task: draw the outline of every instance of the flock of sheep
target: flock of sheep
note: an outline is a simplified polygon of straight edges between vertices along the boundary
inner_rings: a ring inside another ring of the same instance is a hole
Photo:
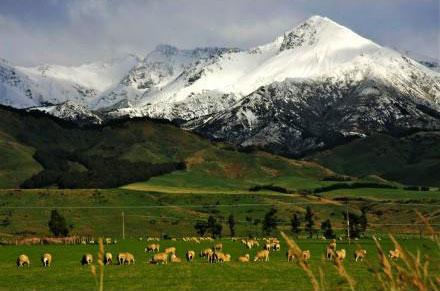
[[[176,247],[169,247],[160,252],[160,243],[151,243],[144,249],[145,253],[153,253],[150,263],[155,264],[179,263],[183,260],[176,255]],[[227,262],[231,261],[231,255],[223,252],[223,243],[217,243],[212,246],[214,247],[203,249],[198,256],[205,259],[210,263]],[[254,261],[260,261],[269,262],[270,252],[280,251],[280,241],[276,238],[263,238],[264,243],[261,250],[257,252]],[[325,250],[326,259],[333,260],[337,263],[342,263],[346,257],[346,249],[337,249],[335,238],[327,246]],[[133,254],[126,252],[118,253],[117,259],[117,263],[121,265],[128,265],[136,263]],[[247,249],[257,248],[261,245],[257,239],[244,239],[240,241]],[[27,255],[23,254],[18,257],[16,262],[17,267],[30,266],[30,261]],[[44,267],[49,267],[52,262],[52,254],[46,253],[41,256],[41,262]],[[367,253],[365,249],[357,249],[354,253],[354,258],[356,262],[363,260]],[[88,253],[82,256],[81,265],[88,265],[93,263],[93,258],[92,254]],[[297,259],[294,250],[288,249],[286,253],[287,261],[291,262]],[[107,265],[113,264],[113,258],[112,253],[108,252],[104,254],[104,264]],[[195,250],[188,250],[185,255],[187,262],[192,262],[196,256]],[[389,257],[392,259],[397,259],[401,256],[399,249],[389,250]],[[303,250],[301,254],[303,261],[307,262],[311,258],[311,254],[310,250]],[[250,254],[245,254],[237,258],[238,262],[246,263],[250,261]],[[201,239],[195,238],[183,238],[184,241],[198,241]],[[233,239],[233,241],[238,241],[238,239]],[[207,239],[214,241],[213,239]]]

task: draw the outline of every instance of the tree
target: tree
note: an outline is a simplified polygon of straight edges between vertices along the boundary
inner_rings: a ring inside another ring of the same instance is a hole
[[[52,210],[51,213],[50,219],[48,223],[49,230],[56,236],[67,236],[69,232],[69,227],[67,226],[66,219],[56,210]]]
[[[277,229],[278,221],[278,220],[276,217],[277,210],[275,208],[271,208],[269,211],[269,212],[266,213],[262,223],[262,228],[264,233],[268,235],[270,235],[273,231]]]
[[[218,223],[216,218],[214,216],[210,215],[208,218],[208,222],[207,223],[208,229],[211,233],[214,238],[219,237],[221,237],[221,235],[223,227],[220,223]]]
[[[354,213],[349,212],[348,215],[349,222],[350,238],[360,238],[366,230],[367,228],[367,218],[366,213],[363,209],[361,216]],[[343,211],[344,220],[347,221],[347,214]]]
[[[305,220],[305,231],[309,234],[309,238],[311,238],[313,237],[314,227],[314,214],[309,205],[306,209]]]
[[[295,213],[294,213],[291,219],[291,229],[292,233],[298,236],[301,231],[300,226],[301,226],[301,222],[299,216]]]
[[[228,224],[230,232],[230,234],[232,237],[235,236],[235,223],[236,225],[235,219],[233,214],[230,214],[228,218]]]
[[[330,219],[327,219],[321,223],[321,229],[323,232],[324,237],[327,239],[331,239],[335,238],[335,235],[333,231]]]
[[[194,229],[195,227],[197,233],[201,236],[204,236],[207,231],[208,227],[207,223],[202,221],[198,221],[194,226]]]

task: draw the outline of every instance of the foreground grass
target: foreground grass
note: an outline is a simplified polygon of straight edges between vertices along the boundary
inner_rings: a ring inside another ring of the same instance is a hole
[[[180,264],[156,265],[147,264],[151,256],[142,252],[148,242],[133,240],[122,241],[115,245],[105,246],[105,250],[112,252],[114,256],[121,251],[130,251],[136,256],[136,264],[129,266],[110,265],[105,267],[104,287],[108,290],[135,289],[150,290],[286,290],[290,289],[305,290],[311,289],[311,285],[304,272],[294,264],[286,262],[285,256],[286,246],[283,241],[281,251],[272,253],[268,263],[258,262],[243,264],[236,261],[238,256],[249,252],[253,256],[257,249],[249,251],[238,242],[223,239],[224,251],[232,255],[232,262],[212,265],[197,257],[194,263],[184,262]],[[0,289],[39,289],[90,290],[96,286],[90,271],[90,267],[80,265],[80,258],[86,251],[97,255],[98,245],[53,246],[43,245],[41,246],[4,246],[0,248]],[[352,257],[353,252],[357,246],[353,244],[349,245],[345,242],[338,242],[338,248],[347,248],[348,255],[344,266],[358,283],[356,290],[370,290],[379,288],[378,282],[375,280],[374,269],[379,267],[376,251],[373,240],[356,241],[367,250],[367,262],[355,263]],[[318,275],[318,268],[322,268],[325,278],[326,289],[331,290],[348,288],[337,274],[333,263],[323,260],[323,251],[328,242],[313,240],[298,240],[301,248],[310,250],[312,254],[310,265],[313,271]],[[401,242],[403,246],[412,252],[419,250],[430,259],[431,272],[437,275],[440,271],[440,255],[434,243],[428,240],[406,240]],[[208,242],[196,243],[179,241],[160,241],[161,247],[176,246],[178,256],[184,258],[185,250],[194,250],[198,253],[202,249],[213,245]],[[31,262],[31,268],[16,269],[15,260],[22,252],[29,255]],[[54,257],[53,266],[47,269],[40,267],[39,257],[44,252],[51,252]],[[380,241],[386,251],[393,248],[392,242],[388,240]]]

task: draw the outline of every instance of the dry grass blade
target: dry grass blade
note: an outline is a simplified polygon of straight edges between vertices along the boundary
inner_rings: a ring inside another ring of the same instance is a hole
[[[101,237],[98,242],[99,243],[98,258],[98,264],[100,275],[99,286],[99,290],[102,291],[103,291],[104,269],[104,247],[103,240]]]
[[[419,250],[414,254],[404,249],[391,234],[389,236],[399,254],[395,261],[389,260],[385,255],[379,242],[375,238],[376,247],[378,252],[381,269],[376,272],[377,277],[382,284],[383,290],[418,290],[422,291],[431,290],[439,290],[440,283],[434,281],[436,277],[429,274],[429,262],[426,256],[423,261]]]
[[[290,250],[292,250],[296,259],[297,265],[306,272],[307,276],[308,276],[313,288],[313,290],[317,291],[321,290],[318,282],[315,276],[311,270],[309,266],[303,257],[301,248],[297,245],[295,241],[291,239],[283,232],[281,232],[282,237],[284,238]]]
[[[384,290],[396,290],[395,285],[396,287],[396,283],[392,272],[392,267],[390,262],[386,256],[380,244],[375,237],[373,237],[376,247],[377,252],[378,254],[380,266],[381,267],[380,271],[376,271],[375,273],[377,277],[379,282],[381,283],[383,291]]]
[[[343,265],[343,261],[341,260],[336,259],[335,258],[334,263],[338,272],[339,276],[346,280],[346,281],[350,287],[350,289],[354,291],[355,289],[355,282],[353,278],[348,274],[344,266]]]
[[[424,216],[417,210],[416,211],[417,216],[421,219],[421,220],[424,224],[426,228],[428,233],[433,236],[435,236],[436,232],[435,231],[429,222],[429,219]]]

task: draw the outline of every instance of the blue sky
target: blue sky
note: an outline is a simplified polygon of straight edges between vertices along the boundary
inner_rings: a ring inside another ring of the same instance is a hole
[[[145,54],[159,44],[165,43],[184,48],[200,46],[222,46],[246,48],[269,42],[314,14],[325,16],[382,45],[410,51],[440,59],[440,1],[436,0],[304,0],[152,0],[128,0],[124,1],[98,0],[0,0],[0,57],[20,65],[34,65],[42,63],[75,64],[88,61],[117,57],[131,52]]]

